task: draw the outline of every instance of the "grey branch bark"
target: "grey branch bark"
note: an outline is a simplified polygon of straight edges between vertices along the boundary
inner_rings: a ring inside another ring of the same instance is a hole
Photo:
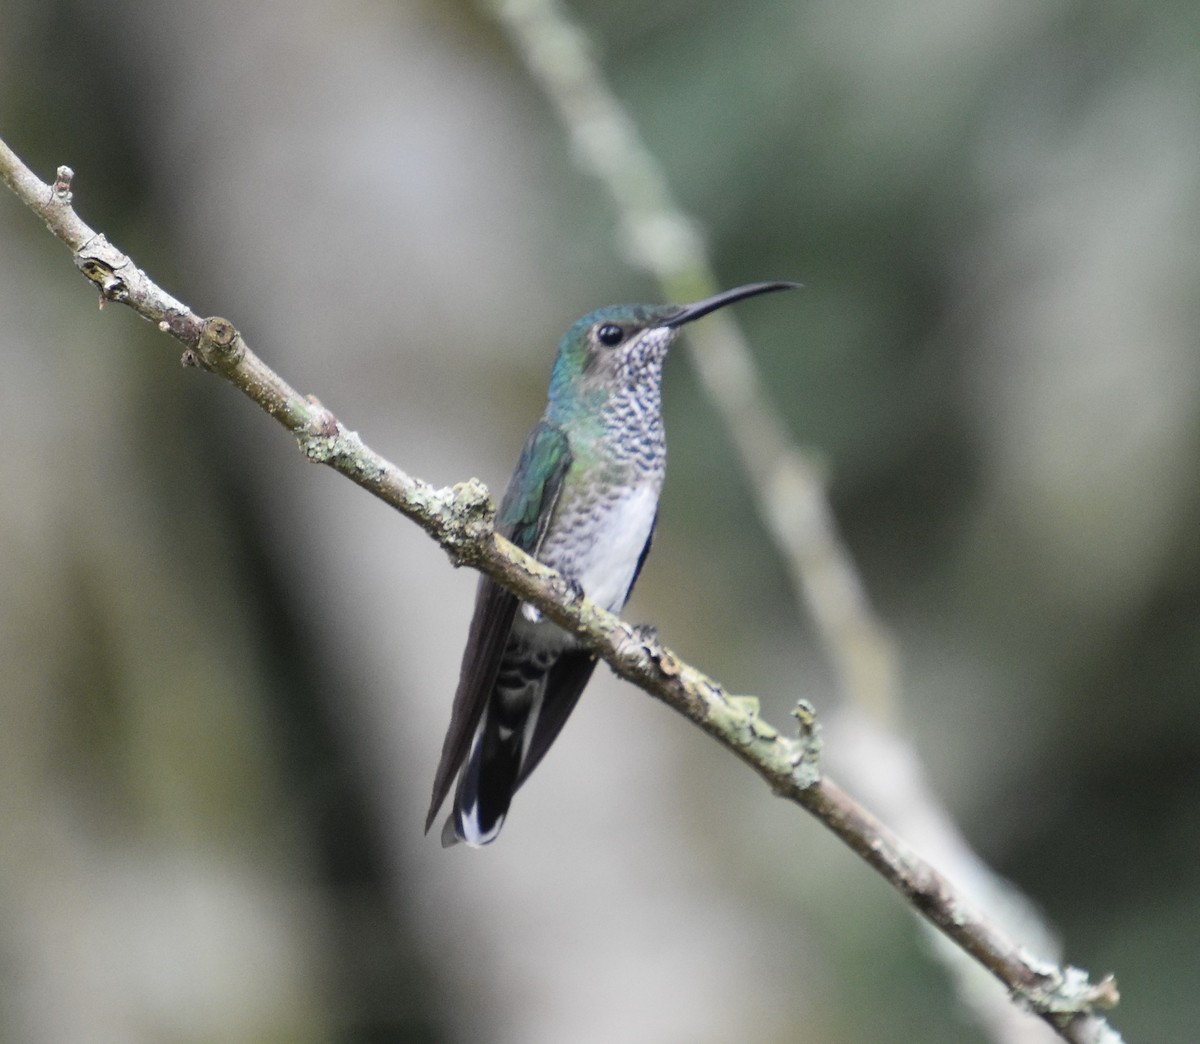
[[[649,629],[633,627],[573,592],[571,584],[493,532],[494,508],[486,487],[475,479],[440,489],[409,475],[371,449],[313,397],[301,395],[252,352],[234,326],[224,318],[203,318],[158,286],[103,235],[90,228],[73,210],[70,167],[60,167],[53,185],[43,182],[0,140],[0,177],[71,251],[75,264],[99,291],[102,300],[123,303],[185,346],[182,363],[207,369],[235,385],[293,434],[306,458],[334,468],[422,527],[446,550],[452,561],[487,573],[599,654],[618,674],[681,713],[756,771],[774,793],[810,811],[898,890],[915,909],[998,978],[1014,997],[1074,1044],[1117,1044],[1121,1038],[1095,1009],[1113,1007],[1119,996],[1111,975],[1093,984],[1083,970],[1037,961],[963,900],[952,884],[819,770],[820,731],[813,709],[802,700],[797,707],[798,735],[787,737],[760,717],[756,699],[731,695],[719,683],[672,654]]]

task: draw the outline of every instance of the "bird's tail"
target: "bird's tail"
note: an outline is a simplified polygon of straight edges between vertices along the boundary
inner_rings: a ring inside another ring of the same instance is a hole
[[[482,715],[457,787],[453,809],[442,832],[442,845],[448,847],[460,840],[476,848],[497,838],[514,794],[541,761],[576,704],[596,663],[595,655],[581,649],[572,649],[537,658],[526,657],[504,665],[497,688]]]
[[[489,706],[478,727],[465,768],[460,776],[453,807],[441,834],[442,846],[447,847],[461,841],[475,848],[487,844],[498,836],[520,779],[525,743],[524,729],[510,727],[501,721],[494,704]]]

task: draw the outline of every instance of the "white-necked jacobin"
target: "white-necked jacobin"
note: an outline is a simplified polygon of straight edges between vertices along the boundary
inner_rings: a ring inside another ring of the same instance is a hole
[[[615,613],[624,606],[650,548],[665,471],[666,457],[660,394],[663,361],[679,327],[743,298],[799,285],[788,281],[744,285],[684,306],[625,305],[602,308],[578,320],[563,337],[554,364],[545,413],[527,439],[495,520],[498,533],[580,586],[589,599]],[[487,576],[482,576],[426,824],[428,831],[457,774],[459,779],[453,807],[442,834],[442,844],[483,845],[497,838],[515,792],[542,759],[574,707],[595,666],[597,656]]]

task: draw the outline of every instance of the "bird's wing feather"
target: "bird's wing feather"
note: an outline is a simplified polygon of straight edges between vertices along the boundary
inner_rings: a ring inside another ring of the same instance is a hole
[[[497,514],[497,529],[521,549],[536,556],[552,517],[561,489],[563,479],[573,460],[567,435],[559,428],[542,419],[527,438],[516,469]]]
[[[425,827],[427,832],[467,755],[480,718],[494,686],[500,663],[520,600],[488,577],[481,576],[451,717],[433,787],[432,800]],[[497,531],[525,551],[536,556],[551,519],[567,471],[573,459],[565,432],[543,420],[535,427],[528,438],[497,515]]]
[[[543,699],[529,746],[521,764],[514,790],[524,782],[537,766],[558,735],[575,706],[592,673],[597,660],[594,654],[579,649],[562,652],[547,673],[545,691],[554,693],[554,699]]]

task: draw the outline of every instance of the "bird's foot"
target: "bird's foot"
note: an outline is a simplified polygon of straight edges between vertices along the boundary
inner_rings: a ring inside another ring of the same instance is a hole
[[[574,577],[564,574],[562,578],[565,597],[567,604],[572,605],[577,605],[586,597],[586,593],[581,582]]]
[[[649,647],[659,644],[659,633],[657,628],[652,624],[637,624],[631,626],[632,636],[635,641],[642,646]]]
[[[568,575],[562,575],[556,586],[561,593],[563,603],[568,606],[577,605],[585,598],[586,594],[580,581]],[[540,623],[543,619],[543,613],[535,606],[526,602],[521,604],[521,614],[531,623]]]

